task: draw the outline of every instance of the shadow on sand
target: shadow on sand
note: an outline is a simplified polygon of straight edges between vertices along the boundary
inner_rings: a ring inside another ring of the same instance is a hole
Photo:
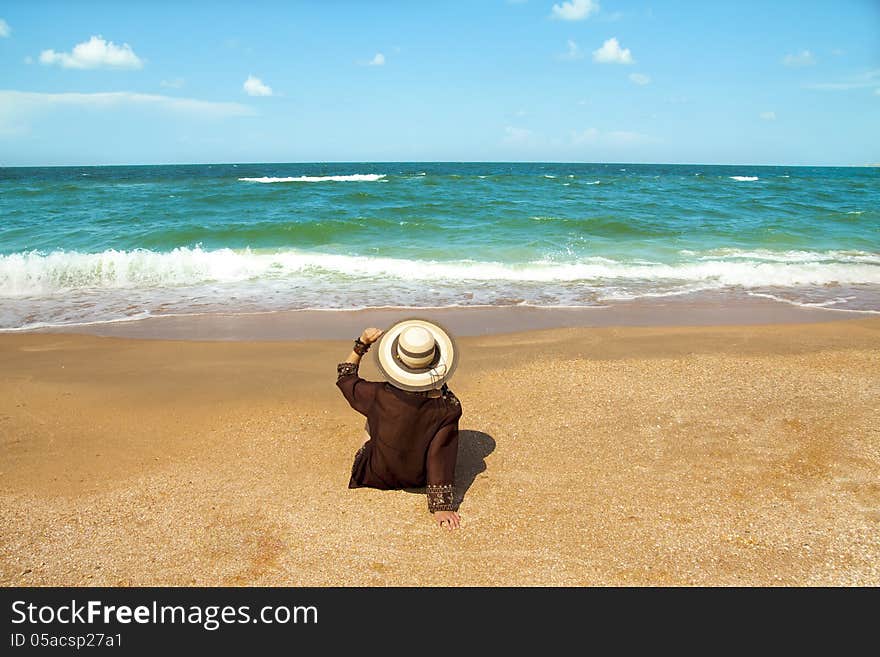
[[[487,469],[485,458],[493,452],[496,446],[496,442],[490,435],[483,432],[472,430],[460,430],[455,475],[454,503],[456,510],[462,503],[465,496],[479,474]],[[404,489],[408,492],[424,495],[426,491],[424,487]]]

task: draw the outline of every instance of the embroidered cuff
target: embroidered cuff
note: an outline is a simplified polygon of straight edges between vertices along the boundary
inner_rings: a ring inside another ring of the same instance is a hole
[[[343,376],[347,376],[353,374],[358,374],[358,364],[354,363],[346,362],[342,362],[337,365],[337,380]]]
[[[428,484],[426,488],[429,511],[432,513],[436,511],[454,511],[454,488],[453,484]]]

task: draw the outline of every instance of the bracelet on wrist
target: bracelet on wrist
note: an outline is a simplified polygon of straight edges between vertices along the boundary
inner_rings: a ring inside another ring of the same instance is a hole
[[[370,349],[370,344],[364,342],[359,338],[355,339],[353,350],[359,355],[362,356]]]

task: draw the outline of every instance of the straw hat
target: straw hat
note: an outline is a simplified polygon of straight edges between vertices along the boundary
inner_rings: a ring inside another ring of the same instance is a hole
[[[420,318],[407,318],[397,322],[382,334],[376,346],[375,353],[376,363],[380,371],[391,384],[406,391],[424,391],[441,388],[444,383],[450,379],[458,363],[459,355],[452,334],[435,322]]]

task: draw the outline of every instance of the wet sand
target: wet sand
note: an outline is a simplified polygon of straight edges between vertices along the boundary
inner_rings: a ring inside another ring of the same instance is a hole
[[[800,306],[740,293],[714,292],[610,302],[604,305],[572,307],[506,306],[474,306],[427,308],[368,308],[357,310],[301,310],[222,314],[162,315],[135,320],[73,325],[40,329],[39,332],[80,334],[147,339],[261,341],[316,339],[344,339],[357,334],[366,326],[385,327],[404,317],[429,315],[457,336],[489,335],[561,327],[738,325],[840,321],[875,316],[877,313],[844,311],[816,307]]]
[[[724,326],[572,327],[457,337],[463,360],[450,386],[463,402],[457,481],[463,529],[453,532],[435,527],[420,493],[346,489],[352,456],[362,440],[363,418],[349,408],[335,386],[335,365],[349,354],[350,339],[275,341],[184,341],[53,334],[0,334],[0,582],[6,585],[743,585],[880,585],[880,318],[831,322]],[[360,369],[365,378],[379,378],[369,358]]]

